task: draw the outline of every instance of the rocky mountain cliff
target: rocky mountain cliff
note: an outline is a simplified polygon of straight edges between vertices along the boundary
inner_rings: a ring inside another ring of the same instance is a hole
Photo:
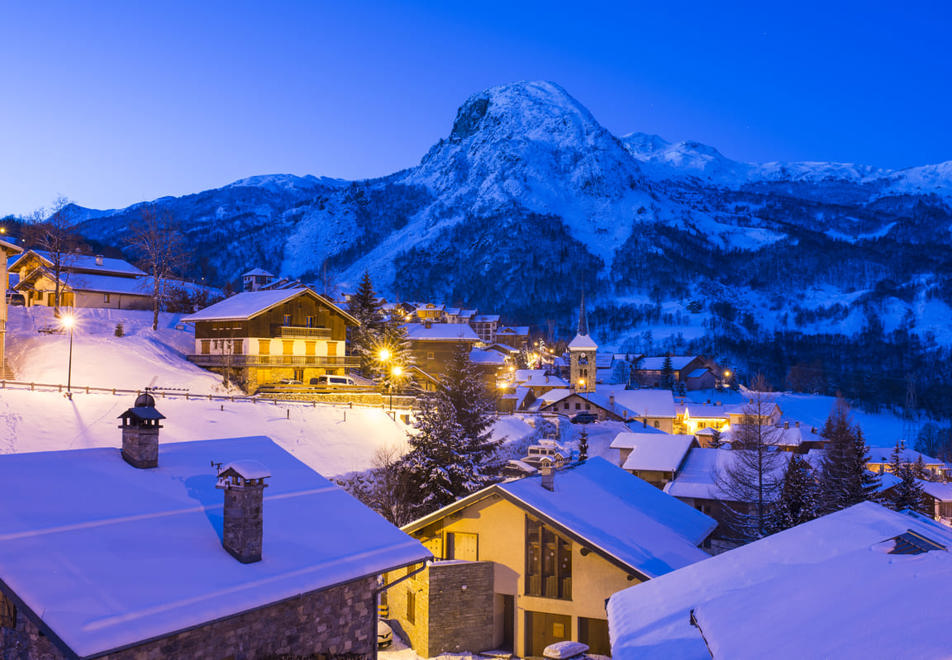
[[[568,326],[582,288],[594,302],[595,334],[617,346],[632,347],[646,319],[666,320],[668,313],[706,330],[728,322],[742,333],[785,331],[856,333],[878,316],[887,332],[909,321],[925,335],[931,325],[952,320],[952,162],[898,171],[838,163],[740,163],[699,142],[670,143],[657,136],[635,133],[618,138],[601,126],[588,110],[555,83],[523,81],[474,94],[460,108],[448,136],[432,147],[417,166],[382,178],[357,181],[283,175],[252,177],[215,190],[152,202],[175,217],[192,245],[192,274],[217,284],[236,281],[242,271],[257,265],[283,275],[324,282],[326,273],[339,289],[350,290],[367,269],[382,292],[405,299],[436,299],[494,310],[515,321],[540,324],[549,318]],[[142,210],[139,205],[112,212],[73,208],[84,236],[117,247]],[[936,330],[930,340],[952,344],[947,330]],[[740,312],[728,320],[717,302]]]

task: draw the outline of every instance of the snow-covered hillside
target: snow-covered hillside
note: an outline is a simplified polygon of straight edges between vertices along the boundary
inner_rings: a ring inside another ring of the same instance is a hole
[[[241,394],[222,387],[220,377],[192,365],[183,358],[194,346],[191,332],[176,329],[177,315],[161,314],[159,331],[151,331],[151,312],[88,309],[79,311],[79,322],[74,334],[72,379],[74,392],[71,400],[56,390],[15,387],[0,389],[0,453],[43,451],[92,447],[118,447],[121,441],[117,417],[134,403],[133,394],[85,393],[83,386],[140,389],[149,386],[186,389],[192,394]],[[269,437],[323,475],[332,476],[372,467],[376,453],[383,448],[406,449],[406,426],[392,419],[384,409],[291,403],[208,400],[175,396],[157,399],[157,409],[166,416],[160,438],[168,442],[263,435]],[[54,326],[51,308],[10,308],[7,345],[18,381],[65,385],[67,379],[68,335],[36,332]],[[534,433],[534,427],[518,416],[502,417],[493,429],[496,436],[518,444]],[[113,336],[117,323],[123,324],[125,337]]]

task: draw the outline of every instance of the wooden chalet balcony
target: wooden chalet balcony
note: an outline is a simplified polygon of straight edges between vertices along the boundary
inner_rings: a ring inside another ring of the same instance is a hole
[[[354,368],[360,366],[360,358],[356,356],[338,356],[334,357],[320,356],[285,355],[252,355],[236,354],[232,355],[212,354],[195,354],[186,356],[189,361],[201,367],[229,367],[233,368],[248,367],[310,367],[333,368]]]
[[[280,338],[287,338],[324,339],[329,339],[331,336],[331,328],[322,327],[287,326],[280,326]]]

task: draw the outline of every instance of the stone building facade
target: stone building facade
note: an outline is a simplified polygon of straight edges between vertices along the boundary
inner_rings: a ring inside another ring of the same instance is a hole
[[[100,656],[109,660],[156,660],[164,658],[189,658],[193,660],[218,660],[225,658],[240,660],[280,656],[308,658],[374,658],[376,643],[376,578],[371,576],[283,601]],[[75,656],[67,654],[13,601],[0,595],[0,657],[4,660],[56,660]]]
[[[431,563],[425,570],[388,590],[387,597],[392,614],[399,617],[401,625],[413,648],[426,657],[432,657],[440,654],[466,651],[475,652],[492,648],[494,643],[493,563],[488,561],[442,561]],[[388,581],[399,579],[400,574],[392,574]]]

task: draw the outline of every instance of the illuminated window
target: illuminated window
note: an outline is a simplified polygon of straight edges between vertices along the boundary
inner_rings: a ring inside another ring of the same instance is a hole
[[[290,326],[291,324],[291,315],[289,314],[284,314],[283,317],[283,325],[286,326]]]
[[[571,580],[572,550],[571,543],[541,523],[526,516],[526,566],[525,591],[526,595],[550,598],[571,599]]]

